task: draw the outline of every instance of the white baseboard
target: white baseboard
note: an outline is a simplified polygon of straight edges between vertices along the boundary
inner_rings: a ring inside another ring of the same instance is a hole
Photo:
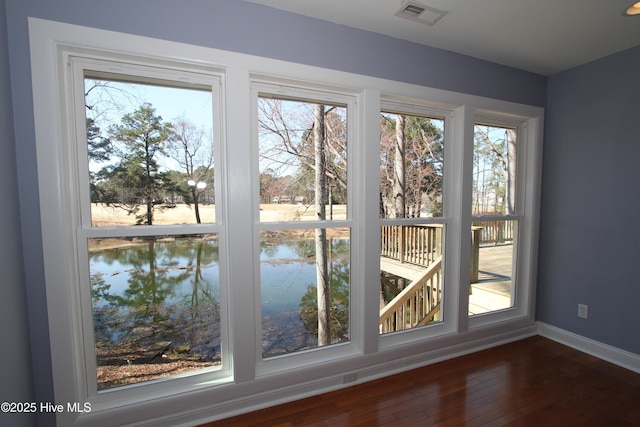
[[[538,330],[538,334],[545,337],[604,360],[640,374],[640,355],[635,354],[591,339],[576,334],[539,321],[537,322]]]

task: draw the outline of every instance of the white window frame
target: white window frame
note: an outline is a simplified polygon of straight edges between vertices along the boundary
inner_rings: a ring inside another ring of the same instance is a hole
[[[358,143],[351,143],[360,140],[358,122],[358,93],[340,88],[275,77],[253,75],[251,81],[252,105],[253,143],[254,155],[252,159],[254,214],[254,264],[257,268],[260,264],[260,232],[272,230],[297,230],[301,229],[314,230],[318,228],[349,228],[352,236],[354,231],[357,207],[353,200],[353,195],[358,187],[353,169],[353,159],[358,154]],[[258,99],[265,94],[280,98],[312,103],[319,102],[346,106],[347,116],[347,217],[343,220],[322,220],[265,222],[260,220],[259,150],[258,131]],[[353,267],[357,258],[358,246],[351,244],[354,237],[350,237],[349,341],[266,358],[262,358],[262,317],[261,310],[257,309],[260,314],[256,317],[256,376],[264,376],[302,366],[315,365],[339,358],[360,354],[361,340],[358,332],[361,328],[358,312],[360,309],[357,296],[362,291],[357,272]],[[255,268],[256,301],[261,301],[260,293],[261,287],[260,270]]]
[[[381,107],[380,112],[388,112],[411,115],[442,120],[444,124],[443,145],[444,149],[443,156],[444,163],[443,168],[442,199],[443,197],[442,213],[441,217],[415,218],[379,218],[379,227],[386,225],[442,224],[444,228],[444,238],[442,244],[443,263],[442,270],[442,288],[443,296],[441,310],[441,320],[424,326],[380,335],[380,344],[382,348],[391,347],[409,342],[451,333],[455,331],[457,312],[455,301],[457,297],[457,290],[454,281],[449,279],[449,275],[455,276],[457,266],[449,260],[449,256],[457,256],[450,250],[458,245],[449,238],[449,230],[456,196],[452,192],[452,187],[447,184],[455,179],[453,162],[451,158],[454,154],[452,146],[455,142],[454,134],[452,130],[456,117],[453,106],[434,102],[427,99],[421,99],[395,96],[391,94],[383,94],[381,98]]]
[[[55,175],[55,182],[41,176],[41,192],[51,191],[62,197],[55,204],[56,232],[62,232],[57,246],[66,247],[67,251],[51,251],[51,242],[48,253],[49,309],[64,315],[58,318],[61,323],[51,325],[52,348],[64,343],[68,346],[65,352],[52,351],[52,359],[57,369],[62,369],[56,384],[56,393],[74,397],[64,401],[89,403],[94,413],[107,411],[133,403],[144,403],[161,396],[167,396],[234,381],[228,329],[227,243],[224,171],[226,167],[223,144],[224,132],[222,109],[224,98],[224,73],[221,69],[194,64],[165,61],[69,46],[59,47],[56,60],[60,67],[56,97],[59,101],[59,124],[54,126],[58,134],[51,138],[56,142],[49,146],[39,145],[39,171]],[[219,243],[219,270],[221,329],[221,365],[161,379],[97,391],[95,344],[93,334],[92,303],[91,290],[87,285],[89,277],[88,240],[94,238],[112,238],[196,234],[217,234]],[[169,87],[211,87],[214,131],[214,156],[216,163],[214,184],[218,202],[216,206],[216,219],[215,223],[136,226],[92,227],[90,204],[89,173],[87,158],[84,87],[86,70],[112,76],[118,75],[132,82],[161,82]],[[89,414],[74,414],[65,412],[58,415],[61,420],[90,418]],[[48,213],[43,213],[43,224],[47,223]],[[60,324],[66,324],[70,327],[59,329]]]
[[[71,167],[69,179],[71,185],[79,185],[77,191],[70,191],[72,202],[80,211],[79,219],[75,219],[78,276],[75,281],[79,289],[79,305],[71,308],[78,311],[77,317],[83,336],[78,338],[84,343],[85,388],[87,392],[85,400],[100,403],[109,401],[107,391],[97,391],[95,347],[93,331],[91,290],[86,286],[78,286],[89,282],[90,276],[87,241],[93,238],[113,238],[194,234],[214,234],[218,236],[219,246],[219,256],[221,328],[221,366],[181,375],[183,382],[197,381],[201,382],[203,378],[188,378],[206,376],[207,380],[231,379],[228,345],[226,265],[226,233],[224,217],[223,175],[224,165],[221,142],[223,131],[220,116],[222,105],[223,74],[218,70],[190,70],[176,64],[158,64],[154,62],[128,59],[124,62],[117,56],[110,58],[103,55],[92,55],[87,52],[79,54],[70,49],[62,53],[62,60],[69,65],[66,80],[69,84],[64,93],[69,93],[70,114],[69,121],[75,123],[75,135],[69,135],[67,150],[70,156],[75,156],[75,167]],[[215,204],[216,222],[199,224],[99,227],[92,226],[86,134],[84,86],[85,82],[85,70],[114,77],[118,75],[132,82],[161,82],[169,87],[211,87],[214,134],[214,159],[220,159],[214,171],[214,183],[216,194],[220,195],[220,203]],[[131,386],[132,394],[140,394],[138,388],[161,388],[160,382],[178,379],[177,375],[163,381],[150,381]],[[73,177],[77,177],[74,184]]]
[[[59,425],[190,424],[209,421],[243,411],[343,387],[353,382],[376,378],[533,334],[536,329],[534,315],[543,113],[542,108],[266,58],[167,41],[29,18],[36,148],[47,305],[54,391],[57,403],[84,402],[87,395],[86,370],[82,364],[84,348],[80,341],[78,302],[69,285],[77,279],[77,243],[71,230],[79,223],[80,213],[75,207],[74,196],[78,189],[69,184],[68,171],[75,155],[63,141],[83,126],[71,121],[64,88],[67,63],[61,59],[64,52],[96,52],[183,69],[222,72],[225,108],[220,112],[224,133],[225,184],[222,189],[226,207],[221,217],[226,221],[228,298],[230,377],[192,382],[193,376],[110,390],[85,414],[62,413],[56,415]],[[350,94],[356,98],[355,120],[349,124],[357,130],[357,140],[350,140],[350,172],[356,191],[351,193],[351,214],[352,265],[351,314],[352,345],[329,347],[295,356],[300,361],[285,368],[279,361],[269,368],[259,360],[257,307],[255,263],[247,263],[247,249],[256,247],[256,177],[247,173],[247,162],[256,161],[251,84],[265,76],[273,83],[305,82],[305,86]],[[379,202],[379,116],[383,99],[415,100],[447,111],[444,193],[457,196],[445,199],[447,214],[445,323],[380,337],[378,325],[380,232]],[[468,317],[470,246],[459,242],[470,242],[473,132],[478,113],[526,123],[526,155],[518,173],[525,174],[520,195],[523,206],[519,230],[518,275],[521,298],[515,308],[486,316]],[[156,234],[155,225],[148,234]]]
[[[532,252],[532,246],[537,248],[537,200],[539,196],[532,184],[536,182],[531,177],[540,165],[539,151],[535,137],[541,121],[504,112],[479,109],[475,112],[474,128],[476,124],[516,129],[516,187],[515,214],[471,215],[471,222],[487,220],[517,220],[516,233],[516,239],[513,250],[512,271],[512,307],[480,314],[468,317],[470,328],[477,328],[497,323],[506,320],[525,316],[531,313],[535,299],[535,271],[532,267],[536,264],[537,254]],[[468,212],[473,211],[470,202]],[[473,141],[470,147],[473,153]],[[471,187],[472,177],[468,183]]]

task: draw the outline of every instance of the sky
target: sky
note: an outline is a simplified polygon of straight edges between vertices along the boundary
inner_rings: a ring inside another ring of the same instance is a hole
[[[184,117],[198,128],[208,131],[213,128],[212,93],[207,91],[181,88],[91,79],[85,79],[86,104],[93,107],[87,111],[87,116],[94,119],[105,137],[110,125],[119,124],[123,116],[134,111],[144,103],[150,103],[158,115],[162,117],[163,123],[172,122],[180,117]],[[164,168],[180,170],[178,166],[170,158],[165,158],[159,161]],[[90,165],[91,170],[98,169],[106,164]]]
[[[190,121],[198,126],[208,128],[212,127],[212,96],[210,92],[201,91],[190,89],[146,85],[135,83],[126,83],[110,81],[107,86],[97,87],[88,92],[87,105],[96,105],[96,109],[101,113],[100,120],[104,123],[118,123],[123,115],[132,112],[141,105],[146,102],[150,103],[156,110],[156,114],[161,115],[164,121],[171,121],[180,116],[185,116]],[[88,89],[96,80],[87,79],[86,84]]]

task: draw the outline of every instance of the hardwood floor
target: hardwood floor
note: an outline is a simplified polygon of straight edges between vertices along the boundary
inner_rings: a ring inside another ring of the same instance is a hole
[[[539,336],[527,339],[363,384],[208,424],[205,427],[232,426],[393,426],[574,426],[640,426],[640,375]]]

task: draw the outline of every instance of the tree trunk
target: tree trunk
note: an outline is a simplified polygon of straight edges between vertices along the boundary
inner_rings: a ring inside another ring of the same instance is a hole
[[[199,195],[196,189],[192,189],[192,196],[194,203],[194,207],[196,220],[197,224],[201,224],[201,221],[199,209]]]
[[[515,189],[516,185],[516,145],[517,133],[516,129],[507,129],[506,133],[507,153],[507,166],[505,171],[506,177],[506,212],[508,214],[515,214],[515,199],[516,193]]]
[[[153,225],[153,208],[154,210],[153,201],[153,184],[150,169],[147,164],[146,189],[146,225]]]
[[[329,286],[328,264],[326,228],[316,228],[315,240],[316,252],[318,321],[318,346],[330,344],[330,312],[329,297],[330,293]],[[315,186],[316,214],[317,220],[326,220],[326,159],[324,147],[324,106],[316,104],[314,108],[314,133],[313,133],[315,156]]]
[[[150,153],[150,145],[148,141],[148,136],[145,136],[145,162],[146,174],[145,178],[146,206],[147,211],[146,214],[146,225],[153,225],[153,194],[154,196],[153,188],[153,184],[151,168],[152,156]]]
[[[395,218],[404,218],[406,214],[405,209],[406,205],[405,196],[405,148],[406,144],[405,139],[405,117],[402,115],[396,115],[396,140],[394,160],[394,179],[395,211]]]

